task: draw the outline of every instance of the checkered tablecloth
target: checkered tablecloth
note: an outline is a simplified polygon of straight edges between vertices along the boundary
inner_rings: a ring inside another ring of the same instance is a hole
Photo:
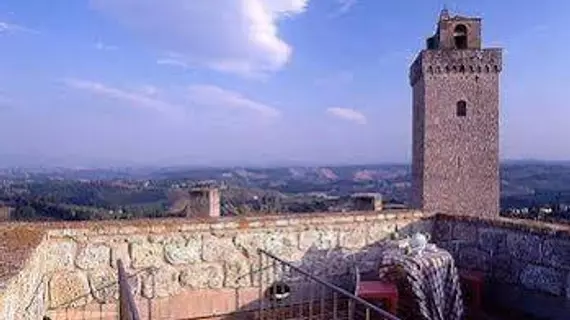
[[[453,258],[450,253],[443,249],[437,248],[424,252],[420,255],[408,255],[401,249],[393,248],[384,252],[380,264],[387,267],[380,268],[380,277],[390,277],[397,283],[400,297],[399,308],[399,316],[404,319],[447,320],[462,320],[464,310],[458,273]]]

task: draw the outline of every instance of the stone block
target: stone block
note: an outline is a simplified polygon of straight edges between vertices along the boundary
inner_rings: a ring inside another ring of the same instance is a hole
[[[46,284],[42,282],[34,293],[36,293],[32,297],[30,303],[26,307],[22,316],[22,319],[39,319],[45,312],[47,308],[46,303]]]
[[[413,233],[419,232],[432,235],[433,233],[434,220],[432,219],[427,219],[423,218],[425,219],[420,219],[411,223],[410,225]]]
[[[15,296],[8,295],[4,293],[3,292],[0,296],[0,319],[13,320],[15,319],[15,314],[16,305]]]
[[[93,296],[96,301],[103,304],[112,302],[118,299],[119,293],[118,278],[117,271],[108,267],[106,268],[101,268],[90,272],[88,277],[91,290]]]
[[[507,253],[507,233],[499,229],[493,228],[485,228],[479,230],[479,246],[484,250],[486,250],[495,254]]]
[[[117,261],[120,260],[122,261],[125,268],[131,266],[131,260],[129,250],[129,243],[125,242],[117,242],[111,244],[111,265],[113,268],[117,268]]]
[[[344,228],[339,231],[339,244],[341,248],[358,249],[364,247],[366,244],[367,233],[367,229],[363,226],[359,226],[352,228]]]
[[[444,241],[452,240],[453,225],[452,222],[444,220],[436,220],[434,224],[433,231],[433,240],[437,242]]]
[[[477,228],[475,225],[467,223],[457,223],[453,226],[452,237],[453,239],[460,240],[467,243],[477,243]]]
[[[457,265],[463,268],[471,270],[477,270],[486,272],[489,271],[490,265],[490,254],[487,252],[478,248],[478,247],[471,245],[459,245],[458,254]]]
[[[325,258],[326,261],[324,265],[324,273],[328,278],[333,277],[340,275],[346,274],[352,265],[351,261],[348,256],[349,254],[345,250],[339,249],[341,250],[335,250],[328,253]]]
[[[566,285],[566,299],[570,300],[570,272],[567,276]]]
[[[564,269],[570,269],[570,241],[556,240],[545,240],[543,246],[543,262],[548,265]]]
[[[391,234],[395,228],[395,224],[387,223],[383,221],[372,221],[367,224],[366,241],[367,244],[374,244],[388,239]]]
[[[271,253],[276,256],[287,261],[295,261],[302,258],[302,252],[298,248],[298,234],[294,232],[289,233],[283,232],[271,232],[265,236],[261,244],[261,245],[266,251]]]
[[[147,273],[143,274],[142,279],[142,293],[143,297],[151,299],[168,297],[176,294],[180,291],[179,274],[178,270],[169,265],[164,265],[159,268],[154,268]]]
[[[437,246],[447,251],[455,258],[457,258],[458,249],[459,243],[458,241],[449,240],[447,241],[441,241],[436,243]]]
[[[181,238],[171,242],[167,243],[164,248],[165,255],[166,261],[174,265],[178,265],[191,263],[195,263],[201,261],[202,247],[202,241],[201,236],[190,237],[188,240]]]
[[[107,245],[99,244],[87,244],[80,249],[76,259],[76,265],[81,269],[88,270],[97,268],[101,268],[106,266],[110,266],[110,253],[111,249]]]
[[[325,275],[328,273],[330,261],[329,259],[329,255],[333,250],[323,250],[311,249],[306,252],[305,255],[300,263],[300,268],[309,272],[315,275]],[[347,250],[342,250],[345,252]]]
[[[192,289],[217,288],[221,288],[224,283],[224,270],[222,264],[210,263],[201,263],[199,264],[193,264],[188,266],[181,272],[180,279],[181,284]]]
[[[508,252],[514,257],[523,261],[534,262],[540,261],[541,257],[541,238],[538,236],[526,234],[518,233],[507,233],[507,244]]]
[[[338,233],[334,229],[330,228],[318,228],[316,229],[311,229],[301,232],[299,236],[299,248],[302,250],[306,250],[310,248],[315,248],[321,250],[335,248],[338,244]]]
[[[224,285],[225,287],[232,288],[247,287],[252,285],[252,277],[253,273],[250,264],[245,260],[235,260],[233,261],[229,260],[224,263],[224,270],[225,274]]]
[[[566,278],[564,273],[556,269],[528,264],[522,270],[520,278],[522,285],[531,290],[537,290],[557,295],[561,295],[564,289]]]
[[[63,271],[53,275],[49,282],[50,307],[53,308],[72,307],[76,307],[84,305],[88,303],[90,299],[90,291],[87,278],[84,273],[77,271]]]
[[[152,267],[157,267],[161,265],[164,261],[163,246],[158,243],[153,243],[146,242],[142,243],[130,243],[130,254],[132,262],[132,267],[136,269]]]
[[[490,264],[492,278],[501,283],[514,284],[518,284],[520,280],[520,275],[523,265],[520,261],[517,260],[507,253],[501,253],[492,257]]]
[[[393,223],[394,227],[393,231],[397,231],[400,237],[404,237],[413,235],[414,231],[412,226],[413,220],[409,219],[405,219],[401,218],[403,219],[396,219],[394,222],[396,223]]]
[[[46,248],[45,255],[46,259],[45,263],[46,271],[56,271],[60,269],[68,269],[73,267],[75,257],[77,249],[77,245],[74,241],[66,240],[60,240],[58,241],[54,241],[46,244]]]
[[[280,232],[270,231],[268,232],[260,232],[245,234],[238,234],[233,241],[237,249],[241,252],[244,257],[253,262],[258,260],[258,256],[257,249],[262,249],[278,257],[287,261],[294,261],[302,258],[303,252],[298,249],[298,235],[295,231],[285,232]]]
[[[243,254],[237,249],[233,242],[233,238],[226,236],[216,236],[207,234],[203,238],[203,244],[202,259],[207,262],[217,262],[230,261],[244,258]]]

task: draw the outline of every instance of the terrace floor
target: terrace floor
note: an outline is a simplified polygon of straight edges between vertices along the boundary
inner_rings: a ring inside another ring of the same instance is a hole
[[[262,319],[267,320],[329,320],[331,319],[346,320],[350,319],[347,309],[340,310],[333,315],[332,308],[322,310],[318,307],[312,307],[307,304],[302,305],[298,304],[291,307],[283,308],[275,308],[265,311],[261,318],[258,311],[241,312],[229,315],[209,317],[205,318],[197,318],[179,319],[183,320],[258,320]],[[494,310],[492,311],[483,311],[475,315],[466,315],[466,320],[540,320],[524,314],[518,313],[511,310]],[[352,319],[356,320],[367,319],[363,314],[358,314]],[[375,320],[381,318],[370,317],[370,320]]]

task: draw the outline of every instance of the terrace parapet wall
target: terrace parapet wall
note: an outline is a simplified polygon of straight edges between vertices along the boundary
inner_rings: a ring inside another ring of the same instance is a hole
[[[485,272],[490,279],[499,283],[517,286],[555,296],[570,298],[570,225],[545,223],[538,221],[503,218],[486,218],[470,216],[446,215],[436,215],[433,232],[435,242],[440,246],[446,248],[454,255],[457,265],[462,268],[476,270]]]
[[[262,248],[285,260],[291,261],[325,278],[345,273],[351,263],[347,256],[353,255],[364,270],[373,268],[379,253],[374,250],[397,229],[401,235],[418,231],[431,233],[432,225],[431,215],[415,211],[389,210],[380,212],[327,213],[273,216],[190,219],[168,219],[64,223],[2,224],[0,229],[6,238],[17,230],[21,235],[12,241],[11,248],[18,248],[18,241],[27,238],[31,239],[20,251],[12,255],[11,264],[2,268],[3,282],[0,286],[0,319],[39,319],[46,314],[53,319],[70,318],[69,310],[78,309],[99,311],[98,318],[116,318],[116,302],[118,297],[116,261],[121,258],[131,278],[131,285],[139,305],[152,305],[147,311],[141,310],[142,314],[160,309],[160,304],[167,301],[171,318],[184,318],[232,312],[242,308],[258,299],[259,277],[255,276],[259,262],[257,249]],[[197,300],[209,296],[223,304],[209,305]],[[10,252],[9,245],[3,251]]]
[[[388,210],[380,212],[326,213],[277,216],[188,219],[167,219],[66,223],[0,223],[0,319],[40,319],[44,314],[56,319],[74,319],[69,309],[93,310],[99,319],[116,319],[116,304],[118,292],[116,284],[116,259],[122,259],[131,277],[131,283],[141,314],[168,309],[170,318],[185,318],[227,313],[242,309],[257,300],[259,282],[257,249],[262,248],[313,272],[322,277],[334,277],[346,271],[351,262],[346,257],[353,254],[363,271],[371,271],[380,254],[380,246],[397,228],[402,236],[418,231],[431,233],[433,241],[452,252],[461,268],[482,270],[495,280],[570,299],[570,226],[502,218],[483,218],[467,216],[435,215],[403,210]],[[203,303],[207,298],[213,303]]]

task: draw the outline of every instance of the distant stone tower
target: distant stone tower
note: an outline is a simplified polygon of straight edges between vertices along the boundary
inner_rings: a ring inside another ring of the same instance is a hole
[[[428,211],[456,214],[470,214],[484,216],[497,216],[499,212],[500,182],[499,173],[499,77],[502,67],[502,49],[481,49],[481,19],[449,15],[448,10],[442,10],[435,35],[427,39],[427,48],[420,52],[410,69],[410,82],[413,89],[413,115],[412,206]]]

